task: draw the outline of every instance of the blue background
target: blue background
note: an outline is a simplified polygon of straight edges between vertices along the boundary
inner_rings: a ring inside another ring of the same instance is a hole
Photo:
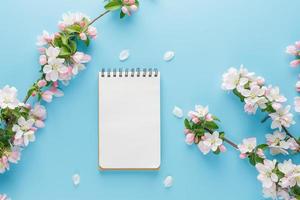
[[[48,105],[48,116],[46,128],[37,132],[37,141],[23,151],[22,159],[18,165],[12,165],[10,171],[0,176],[0,193],[6,193],[14,200],[31,199],[56,200],[99,199],[128,199],[132,200],[145,199],[241,199],[245,200],[262,199],[260,183],[256,180],[257,172],[247,161],[238,159],[238,153],[229,147],[229,151],[221,156],[210,154],[204,157],[195,146],[187,146],[184,141],[182,120],[175,118],[171,113],[174,105],[182,107],[186,112],[197,104],[209,104],[210,110],[222,120],[222,128],[232,140],[238,143],[244,137],[257,136],[260,142],[264,142],[264,134],[270,132],[269,123],[261,125],[259,122],[263,115],[248,116],[243,110],[243,106],[236,97],[221,90],[221,75],[228,67],[243,64],[252,71],[265,77],[268,83],[279,86],[291,104],[296,93],[294,87],[299,70],[290,68],[288,63],[291,59],[285,52],[285,47],[300,38],[300,29],[298,15],[300,2],[296,0],[285,1],[277,0],[229,0],[225,1],[215,0],[196,0],[192,1],[172,0],[146,0],[141,2],[140,11],[132,17],[119,21],[117,13],[108,15],[95,24],[100,33],[99,38],[93,42],[88,52],[94,57],[87,69],[76,78],[65,91],[65,96]],[[98,101],[97,92],[97,73],[101,67],[144,67],[158,67],[162,75],[161,87],[162,105],[162,159],[161,170],[157,172],[101,172],[97,170],[98,127],[97,118]],[[80,11],[94,17],[100,13],[104,4],[101,0],[62,0],[40,1],[11,0],[2,2],[0,8],[0,57],[1,61],[0,74],[0,85],[10,84],[18,88],[20,99],[24,96],[26,91],[39,74],[38,55],[35,44],[37,35],[44,29],[53,32],[57,30],[56,25],[62,14],[67,11]],[[131,57],[122,64],[118,59],[119,52],[126,48],[130,49]],[[166,175],[174,176],[174,186],[166,190],[162,184]],[[166,50],[174,50],[176,55],[173,61],[166,63],[162,58]],[[77,189],[72,185],[71,176],[76,172],[81,175],[81,183]],[[291,130],[296,133],[300,124],[296,124]],[[294,118],[299,122],[299,115]],[[292,157],[299,162],[299,158]]]

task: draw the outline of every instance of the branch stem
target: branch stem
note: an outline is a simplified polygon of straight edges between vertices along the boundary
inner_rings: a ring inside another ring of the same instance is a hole
[[[299,145],[300,145],[300,141],[297,140],[299,139],[297,139],[289,132],[285,126],[282,126],[282,127],[285,132],[289,137],[294,139],[297,143]]]
[[[90,26],[91,25],[103,16],[110,12],[111,11],[107,10],[106,11],[102,13],[97,17],[90,22],[89,25]]]
[[[224,137],[222,137],[223,140],[230,145],[236,149],[238,149],[238,145],[233,142],[230,140]],[[203,128],[211,134],[213,133],[213,131],[207,128]]]

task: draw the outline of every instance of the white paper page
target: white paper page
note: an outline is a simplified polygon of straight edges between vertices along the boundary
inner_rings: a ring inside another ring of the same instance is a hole
[[[117,77],[107,77],[107,72],[104,72],[106,77],[101,77],[101,72],[99,75],[99,165],[101,169],[158,169],[160,165],[160,74],[156,77],[137,77],[135,74],[135,77],[119,77],[117,72]]]

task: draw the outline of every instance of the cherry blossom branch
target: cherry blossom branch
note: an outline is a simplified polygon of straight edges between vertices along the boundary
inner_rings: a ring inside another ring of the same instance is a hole
[[[195,111],[190,111],[188,115],[189,119],[184,120],[186,138],[185,141],[188,145],[196,144],[201,152],[205,155],[211,151],[215,154],[226,151],[226,148],[222,145],[223,141],[229,144],[235,149],[240,152],[240,158],[243,159],[248,158],[251,165],[255,166],[259,174],[257,177],[262,184],[264,196],[265,198],[280,199],[295,199],[300,196],[300,186],[296,183],[300,178],[300,165],[293,164],[291,160],[280,163],[275,160],[268,160],[263,152],[268,148],[278,148],[267,144],[261,144],[257,145],[256,138],[244,138],[242,144],[237,145],[230,140],[226,138],[224,132],[218,132],[219,126],[215,123],[220,120],[208,112],[208,107],[204,107],[196,104]],[[278,141],[277,134],[276,137],[268,138],[272,141]]]
[[[239,96],[240,101],[245,103],[244,108],[245,112],[249,114],[255,114],[258,109],[259,109],[263,112],[267,113],[267,116],[260,121],[263,123],[270,118],[272,120],[271,129],[277,129],[281,132],[282,129],[285,133],[279,133],[275,130],[273,134],[277,135],[280,139],[276,141],[281,141],[283,142],[276,144],[275,143],[270,140],[270,143],[274,143],[274,145],[283,147],[283,149],[291,149],[295,151],[295,152],[299,152],[300,148],[300,141],[289,132],[287,128],[294,124],[293,115],[290,111],[290,105],[285,106],[284,104],[287,100],[280,92],[279,87],[274,87],[270,85],[266,87],[264,77],[256,76],[254,72],[250,72],[245,68],[241,65],[240,69],[233,68],[229,68],[227,72],[223,74],[222,88],[227,91],[232,91],[238,98]],[[289,146],[285,143],[288,142]],[[284,150],[282,153],[286,153]]]

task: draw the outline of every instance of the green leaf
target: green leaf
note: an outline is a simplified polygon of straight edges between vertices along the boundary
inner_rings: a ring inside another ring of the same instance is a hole
[[[104,6],[105,9],[110,11],[114,11],[120,9],[122,7],[122,3],[118,1],[112,1],[110,2]]]
[[[256,165],[256,161],[255,157],[256,157],[254,153],[252,153],[248,156],[250,164],[254,166]]]
[[[126,14],[121,11],[120,12],[120,19],[124,18],[126,15]]]
[[[80,25],[76,24],[66,27],[65,31],[68,33],[80,33],[82,28]]]
[[[264,150],[269,146],[266,144],[261,144],[257,146],[256,149],[260,149]]]
[[[74,54],[77,50],[77,45],[76,41],[72,40],[69,40],[69,46],[72,54]]]
[[[221,122],[219,118],[213,115],[212,118],[217,121]]]
[[[71,55],[71,53],[68,47],[64,46],[63,45],[60,49],[60,51],[59,56],[62,57],[67,57]]]
[[[185,119],[184,122],[185,128],[191,130],[192,128],[190,125],[190,123],[188,119]]]
[[[53,44],[54,42],[54,46],[61,47],[62,45],[61,37],[57,37],[55,38]]]
[[[84,42],[86,46],[89,46],[90,42],[90,40],[88,36],[87,38]]]
[[[219,128],[217,124],[215,122],[211,121],[206,121],[203,125],[204,127],[210,129],[211,130],[215,130]]]

